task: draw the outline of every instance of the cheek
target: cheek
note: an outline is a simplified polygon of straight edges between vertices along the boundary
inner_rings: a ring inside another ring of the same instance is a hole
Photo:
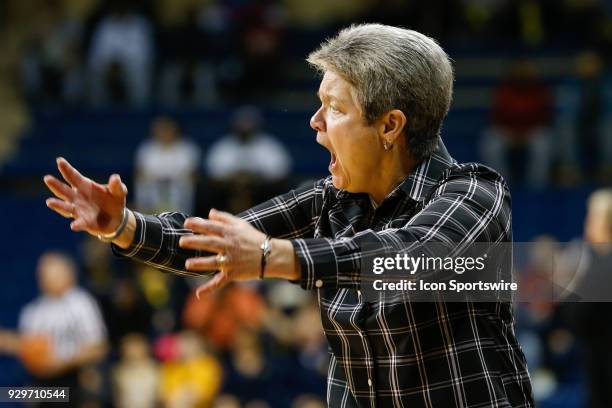
[[[344,173],[350,173],[350,179],[360,178],[360,174],[369,172],[378,160],[378,148],[375,142],[376,134],[371,128],[364,126],[360,119],[345,117],[328,120],[326,135],[330,142],[340,162],[341,168]]]

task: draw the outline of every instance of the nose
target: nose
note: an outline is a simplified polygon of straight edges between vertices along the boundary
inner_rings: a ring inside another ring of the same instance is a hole
[[[310,119],[310,125],[312,129],[318,132],[322,132],[325,131],[325,123],[322,115],[322,111],[323,107],[321,106]]]

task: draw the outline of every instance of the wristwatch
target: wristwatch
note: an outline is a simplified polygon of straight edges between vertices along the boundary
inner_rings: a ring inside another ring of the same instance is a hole
[[[260,274],[259,279],[264,279],[264,273],[267,260],[271,252],[271,236],[267,235],[260,247],[262,249],[261,266]]]

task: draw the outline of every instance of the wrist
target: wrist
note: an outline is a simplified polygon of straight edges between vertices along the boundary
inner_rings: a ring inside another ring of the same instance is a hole
[[[300,275],[299,266],[293,246],[289,240],[277,239],[271,239],[270,241],[271,249],[265,272],[265,278],[279,278],[293,281],[298,280]]]
[[[116,239],[122,234],[126,227],[129,219],[129,211],[126,206],[123,208],[121,221],[118,226],[112,233],[106,234],[97,234],[97,238],[102,241],[108,243],[112,242]]]
[[[112,243],[123,249],[129,248],[132,244],[135,236],[136,228],[136,218],[134,214],[131,210],[127,209],[128,216],[127,223],[124,229],[117,238],[112,241]]]

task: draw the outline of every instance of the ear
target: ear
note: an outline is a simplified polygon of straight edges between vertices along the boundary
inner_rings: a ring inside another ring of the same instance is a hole
[[[380,119],[379,128],[379,136],[385,141],[390,144],[394,144],[403,133],[404,130],[407,123],[407,118],[401,110],[395,109],[382,115]]]

